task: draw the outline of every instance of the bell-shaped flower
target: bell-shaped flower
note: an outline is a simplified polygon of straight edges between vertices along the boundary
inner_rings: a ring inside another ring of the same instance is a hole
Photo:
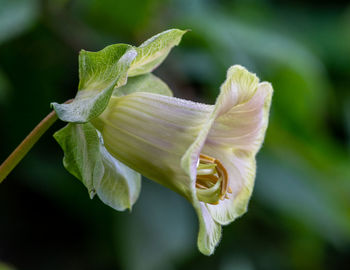
[[[92,121],[96,128],[101,132],[105,146],[111,155],[129,167],[149,178],[179,193],[192,203],[198,215],[200,225],[198,239],[198,246],[201,252],[207,255],[212,254],[221,237],[221,225],[226,225],[242,215],[247,209],[247,204],[252,193],[256,171],[255,156],[262,144],[267,126],[272,93],[272,88],[270,84],[265,82],[260,83],[258,78],[241,66],[233,66],[228,71],[226,80],[223,84],[215,105],[207,105],[153,93],[137,92],[122,96],[113,96],[104,112]]]

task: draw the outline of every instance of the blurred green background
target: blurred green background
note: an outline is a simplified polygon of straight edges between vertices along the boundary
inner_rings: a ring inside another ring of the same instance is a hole
[[[132,212],[118,213],[96,199],[90,200],[85,187],[65,170],[61,162],[63,154],[51,134],[65,124],[56,123],[0,187],[0,269],[34,270],[83,269],[170,270],[187,269],[252,270],[297,269],[304,270],[349,269],[350,258],[350,3],[346,1],[206,0],[86,0],[0,0],[0,160],[4,159],[39,121],[50,111],[49,103],[53,101],[62,102],[75,96],[78,82],[78,53],[80,49],[97,50],[114,43],[129,43],[137,45],[149,37],[168,28],[192,29],[156,72],[179,97],[213,104],[230,65],[241,64],[256,73],[263,80],[272,82],[275,89],[269,126],[264,146],[258,157],[258,171],[254,193],[246,215],[224,228],[222,241],[213,256],[205,257],[198,252],[196,245],[198,225],[194,210],[182,197],[144,178],[140,197]]]

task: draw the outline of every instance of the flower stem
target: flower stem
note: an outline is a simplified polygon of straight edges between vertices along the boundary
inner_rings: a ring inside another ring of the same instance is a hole
[[[30,132],[27,136],[8,157],[0,166],[0,184],[8,175],[18,164],[34,145],[40,138],[58,118],[55,112],[56,111],[52,111]],[[73,100],[70,100],[65,103],[69,103]]]

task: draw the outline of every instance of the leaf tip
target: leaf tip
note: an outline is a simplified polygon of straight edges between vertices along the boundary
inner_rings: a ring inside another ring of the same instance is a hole
[[[93,199],[96,194],[96,190],[93,188],[89,190],[89,195],[90,199]]]

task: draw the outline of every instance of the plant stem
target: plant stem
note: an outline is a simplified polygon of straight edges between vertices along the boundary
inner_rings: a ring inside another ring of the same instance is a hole
[[[17,165],[29,151],[40,138],[48,129],[58,118],[54,110],[47,115],[27,136],[8,157],[0,166],[0,184],[8,175]],[[65,103],[69,103],[73,100],[70,100]]]

